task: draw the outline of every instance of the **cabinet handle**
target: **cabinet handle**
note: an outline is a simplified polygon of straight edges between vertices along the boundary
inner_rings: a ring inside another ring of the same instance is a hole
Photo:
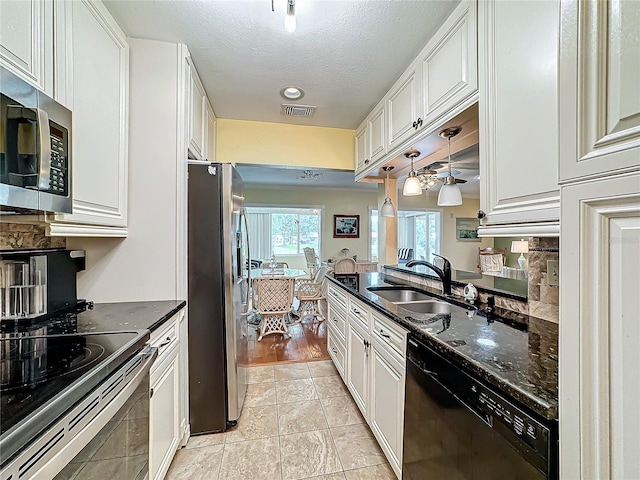
[[[160,344],[158,348],[161,348],[166,346],[170,344],[172,340],[170,337],[167,337],[167,338],[164,342]]]
[[[422,126],[423,120],[419,117],[416,123],[417,123],[417,126]]]
[[[380,331],[380,335],[385,338],[389,339],[390,337],[387,333],[386,335],[382,329]]]
[[[334,317],[331,319],[336,323],[338,323],[338,320]]]
[[[415,130],[417,127],[417,121],[415,121],[412,123],[412,126]]]
[[[354,308],[352,308],[352,312],[358,315],[362,314],[361,313],[360,311]]]
[[[365,159],[364,162],[365,165],[368,165],[369,163],[369,159]]]
[[[332,346],[332,350],[336,355],[338,353],[336,349],[337,348],[333,348]]]
[[[154,393],[154,389],[152,388],[151,388],[149,393],[149,397],[150,399],[152,398]]]

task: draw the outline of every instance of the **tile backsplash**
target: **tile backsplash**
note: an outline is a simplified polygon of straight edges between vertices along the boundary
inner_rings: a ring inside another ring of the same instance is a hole
[[[4,223],[0,223],[0,249],[45,248],[49,248],[66,247],[66,238],[62,237],[48,237],[45,233],[45,227],[39,225]]]
[[[530,315],[557,323],[559,315],[559,290],[557,272],[559,261],[559,238],[546,238],[530,237],[529,245],[528,261],[529,265],[528,276],[528,299]]]

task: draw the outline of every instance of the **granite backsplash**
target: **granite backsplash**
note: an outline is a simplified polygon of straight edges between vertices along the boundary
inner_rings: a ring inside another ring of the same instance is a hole
[[[45,227],[38,225],[11,223],[0,223],[0,249],[14,249],[33,248],[38,249],[43,248],[66,248],[66,238],[62,237],[52,237],[46,236]]]

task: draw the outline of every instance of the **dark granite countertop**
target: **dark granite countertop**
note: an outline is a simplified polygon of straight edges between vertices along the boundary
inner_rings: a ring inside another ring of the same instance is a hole
[[[93,310],[86,310],[77,316],[79,333],[102,331],[148,330],[152,332],[186,306],[186,302],[182,300],[124,302],[114,303],[96,303]]]
[[[557,387],[558,383],[557,352],[557,324],[526,315],[499,309],[489,316],[476,308],[467,304],[460,298],[446,298],[454,306],[450,315],[421,314],[406,310],[400,306],[387,301],[366,288],[373,286],[405,285],[422,291],[437,298],[445,299],[438,290],[376,272],[377,273],[360,274],[357,291],[341,283],[329,274],[328,279],[404,327],[423,341],[462,367],[504,392],[547,419],[557,419],[558,404]]]

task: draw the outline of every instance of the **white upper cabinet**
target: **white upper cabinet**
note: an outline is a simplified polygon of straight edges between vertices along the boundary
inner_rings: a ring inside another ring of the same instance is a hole
[[[189,124],[189,151],[192,158],[199,160],[205,159],[206,137],[207,119],[206,117],[207,113],[206,106],[207,102],[204,88],[193,65],[189,59],[191,67],[191,110]]]
[[[0,64],[32,85],[53,97],[53,0],[24,0],[22,1],[4,1],[0,3]]]
[[[355,134],[355,167],[356,175],[365,168],[366,168],[369,163],[368,150],[368,135],[367,122],[365,121],[358,129]]]
[[[479,3],[479,62],[480,67],[479,91],[480,177],[480,205],[486,216],[479,231],[486,235],[559,235],[558,143],[559,139],[558,108],[558,74],[559,0],[512,2],[487,0]]]
[[[217,120],[214,113],[212,108],[208,102],[206,102],[206,148],[204,158],[205,159],[211,162],[214,162],[216,157],[216,128]]]
[[[570,1],[562,0],[563,17],[560,50],[560,123],[563,127],[560,155],[560,181],[564,182],[590,178],[605,173],[619,173],[640,169],[640,43],[640,1]],[[578,27],[587,24],[588,28]]]
[[[420,137],[429,133],[470,106],[477,101],[477,5],[475,1],[466,0],[461,2],[425,47],[404,72],[365,120],[368,151],[361,155],[362,148],[358,144],[361,140],[361,128],[356,134],[356,180],[361,179],[391,158],[399,155]],[[362,158],[370,161],[365,167]]]
[[[388,148],[392,149],[402,144],[405,140],[413,135],[422,123],[422,119],[418,115],[420,106],[419,83],[417,64],[413,63],[410,67],[400,78],[387,94],[386,101],[386,106],[388,122]]]
[[[72,73],[73,97],[71,101],[73,110],[72,132],[73,214],[55,214],[47,227],[50,235],[81,236],[127,236],[128,128],[128,46],[125,35],[101,2],[83,1],[70,2],[66,5],[71,9],[71,35],[73,50]]]
[[[419,114],[420,129],[435,124],[443,124],[443,116],[477,91],[477,5],[475,1],[463,1],[450,16],[419,56],[421,107]]]
[[[382,100],[371,113],[367,121],[367,126],[369,142],[368,143],[370,159],[369,168],[377,161],[383,158],[387,151],[387,140],[385,128],[385,104]]]

